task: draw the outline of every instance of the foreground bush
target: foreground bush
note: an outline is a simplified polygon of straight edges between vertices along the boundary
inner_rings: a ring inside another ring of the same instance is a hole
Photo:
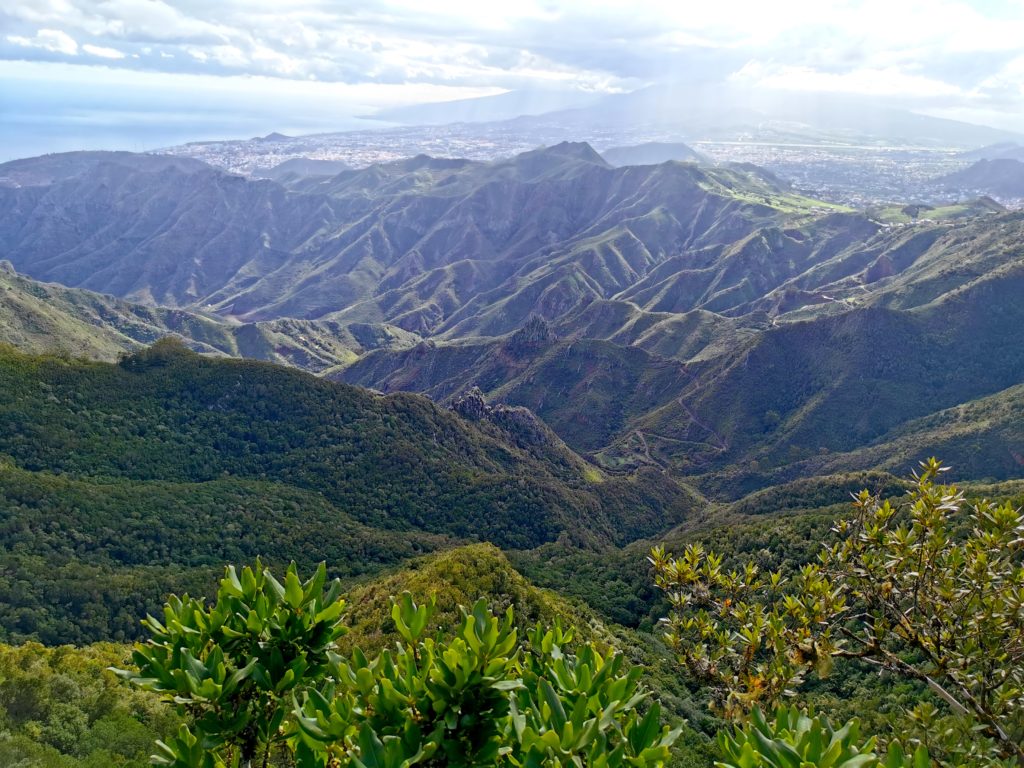
[[[407,766],[558,766],[572,764],[602,768],[663,766],[679,733],[660,724],[660,707],[640,684],[640,669],[627,669],[622,656],[588,644],[571,653],[571,633],[539,627],[521,644],[511,608],[499,619],[482,600],[466,611],[453,638],[427,637],[434,604],[417,605],[407,592],[392,604],[392,618],[402,642],[370,659],[357,649],[346,658],[336,653],[344,607],[337,582],[327,586],[323,567],[308,581],[301,581],[293,564],[282,585],[259,562],[239,575],[229,567],[213,606],[187,596],[170,598],[161,621],[151,616],[144,622],[152,637],[132,656],[139,670],[119,672],[135,685],[161,694],[191,721],[174,738],[158,743],[157,764],[177,768],[208,768],[297,765],[303,768],[403,768]]]
[[[836,542],[823,547],[819,561],[795,572],[761,574],[754,564],[728,571],[719,556],[693,544],[677,559],[658,548],[651,552],[658,586],[668,593],[673,613],[666,621],[668,639],[689,675],[708,687],[712,707],[727,717],[742,718],[755,706],[772,705],[794,692],[811,672],[827,676],[836,657],[856,659],[882,672],[918,681],[931,697],[895,725],[899,735],[925,743],[943,765],[1024,765],[1024,515],[1009,504],[967,503],[961,490],[937,482],[945,469],[934,459],[924,463],[905,502],[895,505],[864,492],[857,497],[851,514],[835,525]]]
[[[891,744],[885,757],[878,756],[875,751],[876,740],[872,737],[861,743],[858,720],[850,721],[838,730],[832,728],[827,719],[808,715],[794,707],[781,707],[772,720],[766,720],[758,707],[753,710],[749,721],[744,727],[720,733],[718,740],[722,761],[716,763],[717,768],[781,768],[813,766],[817,768],[928,768],[931,764],[926,750],[920,746],[912,755],[907,755],[897,741]]]

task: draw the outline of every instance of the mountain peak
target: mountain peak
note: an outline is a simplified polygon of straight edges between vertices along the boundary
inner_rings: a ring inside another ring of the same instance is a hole
[[[522,327],[510,335],[505,342],[505,347],[511,354],[518,355],[532,352],[556,338],[549,325],[542,317],[532,316]]]
[[[261,137],[255,137],[252,141],[261,142],[276,142],[287,141],[293,138],[293,137],[282,134],[278,132],[273,132]]]
[[[505,171],[513,167],[522,179],[535,179],[554,174],[559,175],[567,173],[573,175],[580,170],[593,167],[610,168],[607,162],[586,142],[573,142],[565,141],[554,145],[542,147],[519,154],[507,161],[497,163],[491,167]]]
[[[557,144],[535,150],[539,154],[554,157],[572,159],[607,166],[606,160],[586,142],[578,142],[564,141]]]

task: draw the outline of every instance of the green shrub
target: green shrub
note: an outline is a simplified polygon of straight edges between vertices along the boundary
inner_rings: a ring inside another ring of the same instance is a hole
[[[708,686],[712,706],[728,717],[741,718],[754,706],[775,703],[794,692],[812,671],[824,678],[836,658],[850,659],[920,685],[925,699],[894,726],[899,735],[924,742],[941,765],[1024,765],[1024,515],[1009,503],[969,502],[961,490],[938,482],[946,468],[932,458],[914,475],[912,488],[902,503],[886,502],[864,490],[856,499],[851,513],[837,521],[833,542],[822,546],[818,563],[807,564],[791,576],[781,570],[763,574],[753,561],[737,569],[726,569],[720,556],[692,543],[678,559],[655,547],[651,554],[657,585],[667,593],[672,609],[666,636],[689,675]]]
[[[282,585],[258,562],[238,575],[229,567],[212,607],[188,596],[170,598],[162,622],[150,616],[145,623],[152,637],[132,655],[139,670],[119,673],[141,688],[159,693],[191,719],[174,737],[159,743],[155,763],[173,768],[215,768],[296,764],[301,768],[402,768],[416,764],[435,766],[557,766],[572,764],[603,768],[663,766],[680,731],[661,726],[661,709],[640,683],[641,669],[627,668],[623,655],[588,644],[571,653],[572,632],[536,627],[525,644],[520,642],[511,607],[498,619],[481,598],[471,610],[461,609],[461,621],[452,638],[426,637],[436,602],[417,604],[408,592],[392,602],[391,619],[402,642],[370,659],[357,648],[346,656],[337,653],[343,607],[337,582],[325,592],[325,568],[304,584],[291,566]]]
[[[836,731],[824,717],[812,716],[793,707],[778,709],[773,720],[766,720],[758,707],[754,709],[747,724],[730,732],[722,730],[718,739],[722,760],[715,763],[718,768],[927,768],[931,765],[926,749],[919,747],[912,756],[905,754],[899,742],[892,743],[884,759],[875,753],[875,737],[860,742],[859,723],[855,718]]]
[[[261,757],[264,762],[283,739],[281,727],[289,711],[292,692],[325,675],[329,654],[344,631],[340,620],[345,604],[339,599],[340,583],[335,580],[325,593],[326,569],[322,564],[307,582],[300,581],[294,563],[288,568],[283,585],[257,560],[254,568],[245,567],[240,575],[229,565],[212,607],[188,595],[171,597],[165,606],[163,623],[151,615],[143,622],[152,635],[147,643],[138,646],[132,656],[139,671],[118,670],[118,674],[143,689],[163,694],[194,720],[194,730],[183,724],[177,738],[159,745],[157,763],[172,766],[214,765],[222,759],[230,766],[236,758],[246,765]]]

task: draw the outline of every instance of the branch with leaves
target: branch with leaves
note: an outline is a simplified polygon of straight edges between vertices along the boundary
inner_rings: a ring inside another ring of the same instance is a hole
[[[724,570],[722,557],[692,543],[679,558],[670,557],[661,546],[653,549],[649,558],[655,569],[655,584],[667,593],[673,613],[663,621],[666,639],[692,677],[709,690],[711,708],[725,718],[735,719],[759,705],[772,704],[798,687],[809,669],[816,668],[822,676],[828,673],[835,647],[828,621],[846,610],[845,594],[832,583],[818,565],[806,565],[791,579],[777,571],[762,575],[757,566],[748,563],[742,570]]]
[[[857,658],[881,670],[922,681],[949,710],[940,719],[925,701],[907,721],[935,726],[916,737],[931,740],[934,752],[948,755],[949,764],[1024,764],[1024,515],[1010,505],[982,501],[970,505],[960,489],[937,482],[946,469],[932,458],[914,476],[914,488],[897,505],[863,492],[855,498],[851,515],[836,522],[835,542],[822,548],[819,563],[807,565],[789,580],[780,572],[762,576],[753,565],[725,572],[720,557],[693,544],[677,559],[658,547],[651,552],[656,584],[667,593],[673,611],[665,621],[666,635],[684,667],[697,680],[710,685],[712,707],[727,717],[742,717],[757,705],[772,705],[796,690],[808,673],[828,674],[833,657]]]
[[[159,743],[153,763],[171,768],[218,768],[222,766],[267,766],[273,753],[286,740],[282,726],[291,711],[292,692],[326,674],[330,653],[346,630],[340,621],[346,604],[340,598],[341,584],[335,580],[328,587],[323,563],[309,580],[301,582],[294,563],[288,567],[283,585],[257,560],[254,567],[245,567],[240,574],[228,566],[213,605],[189,596],[172,596],[165,605],[162,621],[150,615],[142,622],[151,634],[148,642],[137,645],[132,658],[138,670],[115,670],[119,676],[144,689],[160,693],[191,720],[169,743]]]

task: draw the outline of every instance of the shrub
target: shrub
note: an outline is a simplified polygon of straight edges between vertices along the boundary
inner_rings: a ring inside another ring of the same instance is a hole
[[[947,765],[1024,765],[1024,515],[1009,503],[997,504],[983,500],[971,506],[958,488],[937,482],[946,469],[933,458],[923,464],[904,503],[895,505],[863,492],[856,497],[852,514],[840,520],[834,530],[837,542],[823,546],[819,563],[806,566],[790,579],[781,571],[762,575],[753,563],[740,570],[725,571],[720,557],[693,544],[677,559],[657,547],[651,554],[657,585],[668,593],[673,613],[666,621],[668,639],[688,673],[709,685],[713,706],[728,716],[741,718],[754,706],[774,703],[793,692],[811,670],[826,675],[835,656],[857,659],[877,670],[919,681],[944,708],[942,715],[926,700],[896,727],[905,734],[927,743],[934,756]]]
[[[187,596],[170,598],[162,622],[150,616],[145,623],[152,636],[133,655],[138,670],[119,672],[136,685],[162,694],[192,720],[172,738],[158,744],[157,764],[177,768],[214,768],[297,764],[301,768],[403,768],[417,764],[436,766],[538,766],[587,765],[596,768],[663,766],[680,731],[661,725],[661,710],[640,683],[640,668],[627,668],[623,655],[588,644],[571,652],[572,632],[538,627],[521,643],[511,607],[499,619],[481,598],[470,610],[461,608],[461,621],[452,638],[426,636],[437,603],[416,604],[408,592],[392,602],[391,618],[402,641],[371,659],[355,648],[347,657],[337,653],[343,607],[337,583],[326,590],[323,565],[309,581],[301,582],[293,564],[282,585],[258,562],[238,575],[229,567],[213,606]]]
[[[874,737],[860,742],[859,723],[855,718],[836,731],[824,717],[813,717],[795,707],[783,707],[778,709],[773,720],[766,720],[758,707],[753,710],[749,722],[743,727],[721,732],[718,739],[722,760],[715,763],[718,768],[801,768],[813,766],[817,768],[930,768],[930,761],[926,750],[922,746],[908,756],[898,742],[892,742],[884,759],[876,754]]]

